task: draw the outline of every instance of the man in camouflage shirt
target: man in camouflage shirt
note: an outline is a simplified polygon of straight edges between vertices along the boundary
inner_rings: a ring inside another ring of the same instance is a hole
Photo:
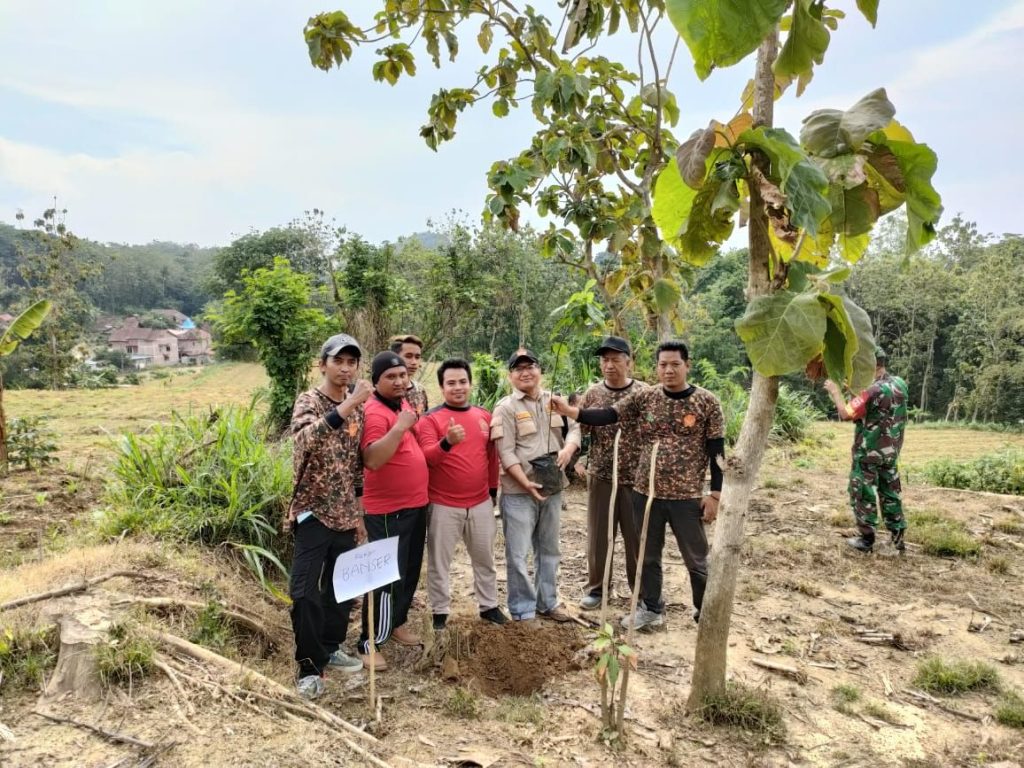
[[[640,421],[634,420],[618,426],[582,427],[583,433],[591,437],[587,461],[588,487],[587,553],[588,563],[588,580],[579,606],[587,611],[601,606],[605,568],[609,547],[614,548],[614,527],[621,531],[624,547],[629,590],[634,586],[639,548],[639,536],[632,505],[632,491],[642,440]],[[597,350],[604,380],[593,385],[585,392],[579,403],[580,408],[609,408],[634,392],[647,388],[646,384],[631,378],[633,363],[629,343],[623,338],[608,335]],[[609,508],[613,486],[614,441],[616,433],[620,434],[617,475],[618,484],[612,523],[612,542],[609,544]]]
[[[876,369],[874,383],[847,404],[837,384],[829,378],[823,384],[835,402],[841,420],[855,420],[855,433],[852,451],[852,464],[849,480],[849,494],[859,534],[846,542],[863,553],[873,551],[878,521],[878,505],[881,498],[882,515],[896,551],[904,552],[906,523],[902,507],[900,478],[897,464],[904,437],[909,396],[905,380],[886,372],[886,353],[880,347],[876,352]]]
[[[355,338],[340,333],[323,343],[319,359],[323,383],[297,397],[290,425],[293,437],[294,491],[285,522],[285,529],[294,531],[294,554],[290,579],[291,615],[296,647],[295,658],[299,665],[297,689],[305,698],[314,698],[324,691],[323,675],[328,666],[347,672],[359,672],[363,663],[339,650],[346,637],[352,601],[337,603],[333,585],[333,569],[338,556],[354,548],[365,533],[357,492],[362,486],[362,464],[360,445],[363,421],[363,404],[373,392],[368,381],[358,379],[361,350]]]
[[[719,460],[724,457],[724,418],[719,400],[710,392],[687,382],[689,367],[688,349],[681,341],[665,341],[657,348],[657,374],[661,386],[643,389],[619,401],[611,408],[581,410],[569,406],[563,398],[552,398],[553,408],[582,424],[594,426],[638,422],[643,436],[633,484],[633,508],[638,530],[642,530],[642,524],[648,499],[649,475],[654,443],[658,443],[654,490],[643,562],[640,599],[634,615],[623,617],[623,625],[639,627],[663,625],[662,573],[661,559],[667,525],[671,527],[690,576],[695,622],[699,619],[707,577],[708,540],[702,524],[712,522],[717,515],[723,475]],[[703,495],[705,476],[710,463],[711,471],[710,495]]]

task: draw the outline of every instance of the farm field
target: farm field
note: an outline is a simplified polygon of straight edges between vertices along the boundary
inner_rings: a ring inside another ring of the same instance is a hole
[[[885,550],[866,557],[845,549],[841,538],[851,533],[845,494],[849,425],[820,423],[811,439],[793,448],[771,448],[751,503],[732,627],[729,666],[731,677],[778,700],[785,730],[767,736],[751,729],[714,727],[684,713],[697,630],[689,617],[689,585],[676,548],[665,548],[667,626],[637,635],[640,668],[630,681],[628,744],[610,748],[599,741],[598,694],[588,628],[538,622],[495,630],[476,619],[468,557],[460,546],[453,582],[454,613],[448,630],[428,649],[387,648],[388,670],[376,679],[383,702],[379,723],[366,703],[367,676],[330,675],[322,708],[365,729],[380,741],[353,739],[392,766],[888,766],[925,767],[1019,765],[1024,755],[1024,732],[993,721],[999,694],[991,688],[955,696],[919,692],[917,665],[930,656],[983,662],[995,669],[1002,687],[1024,693],[1024,651],[1009,638],[1024,627],[1024,498],[930,488],[914,481],[915,468],[929,459],[952,454],[972,456],[1024,441],[1023,436],[958,429],[908,429],[904,468],[911,473],[905,497],[912,523],[905,557]],[[183,638],[201,638],[199,611],[181,606],[216,599],[253,618],[260,631],[235,627],[217,651],[289,687],[292,669],[288,608],[264,594],[247,572],[218,552],[135,538],[100,543],[90,531],[90,512],[101,502],[109,433],[166,420],[170,410],[246,402],[264,378],[258,365],[218,365],[128,389],[62,393],[8,392],[11,414],[48,413],[61,436],[62,465],[37,475],[17,473],[4,481],[0,513],[0,603],[122,569],[139,575],[108,580],[83,594],[44,601],[0,613],[0,630],[49,625],[64,611],[106,607]],[[249,692],[254,683],[169,652],[165,663],[180,671],[176,683],[159,671],[107,689],[96,703],[43,699],[32,689],[0,696],[0,721],[13,735],[0,743],[3,766],[136,766],[147,751],[33,714],[33,709],[84,722],[155,745],[165,765],[370,765],[342,743],[338,727],[286,712]],[[585,577],[585,494],[577,484],[563,515],[561,595],[573,610]],[[927,521],[940,518],[960,528],[977,552],[966,558],[933,556],[923,535]],[[613,619],[625,612],[627,588],[617,570]],[[412,617],[429,637],[429,611],[421,600]],[[167,598],[161,606],[130,605],[125,596]],[[499,588],[504,588],[504,557],[499,533]]]

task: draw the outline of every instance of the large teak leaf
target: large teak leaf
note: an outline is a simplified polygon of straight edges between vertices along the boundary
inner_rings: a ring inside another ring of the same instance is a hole
[[[870,134],[883,129],[890,124],[896,109],[888,99],[884,88],[879,88],[865,96],[848,110],[824,109],[816,110],[804,119],[800,135],[800,143],[810,154],[825,158],[831,158],[859,149]]]
[[[706,79],[714,68],[729,66],[740,61],[755,50],[776,25],[791,0],[668,0],[665,4],[670,21],[688,46],[694,61],[695,72],[702,80]]]
[[[875,364],[875,344],[870,317],[867,312],[846,296],[842,296],[843,304],[858,341],[857,348],[852,361],[852,377],[849,385],[856,391],[866,387],[874,380]]]
[[[782,375],[803,369],[807,363],[821,352],[826,328],[826,311],[815,291],[798,293],[783,291],[777,293],[755,297],[748,305],[746,313],[736,321],[735,326],[755,370],[766,376]]]
[[[798,78],[797,96],[801,95],[811,78],[815,64],[821,64],[830,41],[830,33],[822,18],[823,5],[813,0],[795,0],[793,8],[792,22],[784,44],[774,65],[775,73],[782,78]]]

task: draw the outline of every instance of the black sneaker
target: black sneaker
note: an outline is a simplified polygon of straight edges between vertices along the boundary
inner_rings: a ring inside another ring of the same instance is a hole
[[[480,612],[480,618],[486,621],[499,625],[504,625],[509,621],[508,617],[503,613],[499,607],[494,607]]]
[[[871,553],[873,550],[873,538],[870,538],[864,535],[857,536],[846,539],[846,543],[851,547],[863,553]]]
[[[448,616],[448,614],[440,613],[434,613],[432,616],[432,626],[434,631],[440,631],[445,629]]]
[[[905,529],[891,531],[891,543],[896,550],[901,553],[905,552],[906,547],[905,540]]]

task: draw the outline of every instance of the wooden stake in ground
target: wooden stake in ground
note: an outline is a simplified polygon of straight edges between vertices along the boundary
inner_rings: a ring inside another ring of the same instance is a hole
[[[618,485],[618,469],[619,449],[621,430],[617,430],[614,438],[613,449],[612,484],[607,520],[607,548],[602,579],[602,594],[599,630],[604,632],[607,620],[607,610],[610,585],[610,569],[612,560],[614,543],[614,512],[616,501]],[[611,691],[611,706],[609,702],[609,677],[605,674],[601,679],[601,709],[603,725],[607,728],[613,727],[614,716],[613,709],[615,697],[613,687]]]
[[[612,483],[608,513],[607,548],[602,581],[602,598],[600,616],[600,625],[602,629],[607,621],[607,606],[610,583],[610,570],[613,556],[614,540],[614,512],[617,498],[618,482],[619,447],[620,443],[621,430],[617,430],[615,436],[613,444]]]
[[[376,644],[375,640],[376,636],[374,608],[374,591],[372,590],[364,596],[368,619],[369,676],[369,701],[371,712],[375,710],[375,676]]]
[[[643,569],[644,557],[650,514],[654,498],[657,455],[660,441],[655,441],[652,447],[647,501],[645,507],[641,530],[637,568],[630,603],[627,638],[628,645],[632,648],[636,631],[635,622],[635,614],[639,596]],[[621,733],[626,702],[627,690],[631,665],[626,663],[623,670],[616,726],[617,731]]]

